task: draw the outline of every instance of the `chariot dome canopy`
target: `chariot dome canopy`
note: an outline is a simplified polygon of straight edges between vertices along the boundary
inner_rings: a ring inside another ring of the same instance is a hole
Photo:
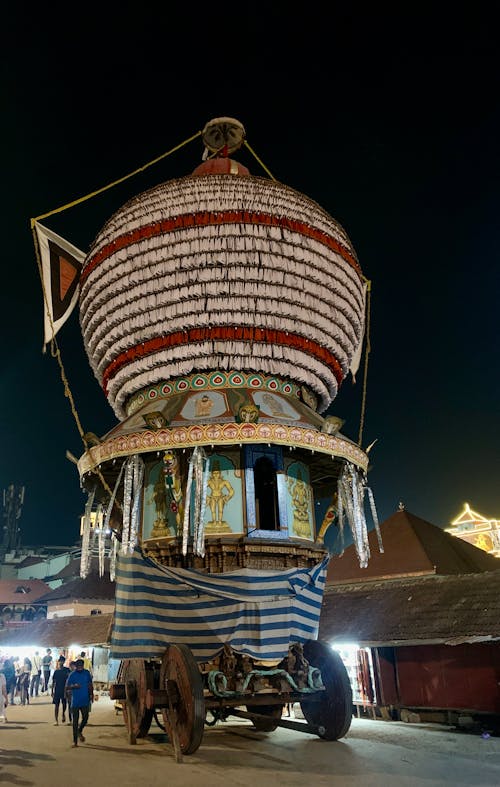
[[[355,251],[344,229],[316,202],[296,190],[272,179],[253,175],[229,156],[242,144],[245,134],[242,124],[230,118],[217,118],[204,128],[205,160],[185,177],[167,181],[131,199],[113,215],[98,234],[83,264],[79,302],[82,335],[91,366],[119,420],[129,415],[128,405],[138,392],[168,380],[214,371],[259,372],[288,380],[312,392],[321,413],[332,403],[362,340],[364,321],[364,280]]]

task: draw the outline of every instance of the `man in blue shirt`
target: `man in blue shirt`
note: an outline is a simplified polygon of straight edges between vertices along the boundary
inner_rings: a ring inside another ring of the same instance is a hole
[[[93,686],[92,677],[89,671],[84,668],[84,661],[80,658],[75,661],[75,670],[69,674],[66,684],[66,692],[71,695],[70,703],[72,711],[73,735],[73,742],[72,747],[78,747],[78,741],[84,742],[83,730],[88,721],[90,703],[93,698]]]

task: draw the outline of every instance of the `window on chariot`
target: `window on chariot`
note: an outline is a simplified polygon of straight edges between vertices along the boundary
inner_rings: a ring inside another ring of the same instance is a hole
[[[262,530],[279,530],[279,515],[276,472],[272,461],[266,457],[261,457],[255,462],[254,469],[255,500],[256,518],[256,528]]]

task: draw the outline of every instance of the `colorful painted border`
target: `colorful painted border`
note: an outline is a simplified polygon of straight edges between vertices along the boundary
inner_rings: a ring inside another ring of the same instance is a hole
[[[230,423],[221,424],[193,425],[186,427],[165,428],[157,431],[148,430],[118,436],[91,448],[79,459],[78,466],[80,477],[105,462],[120,457],[175,448],[187,448],[203,445],[220,446],[249,443],[271,443],[303,448],[341,458],[351,462],[366,472],[368,464],[368,456],[355,444],[342,438],[308,428],[292,425],[257,423]]]
[[[248,388],[254,390],[270,390],[300,399],[300,387],[288,380],[261,374],[232,371],[228,372],[217,372],[206,374],[196,374],[180,378],[144,389],[132,396],[127,406],[127,416],[131,416],[141,407],[148,402],[164,399],[173,395],[195,390],[215,390],[225,388]]]

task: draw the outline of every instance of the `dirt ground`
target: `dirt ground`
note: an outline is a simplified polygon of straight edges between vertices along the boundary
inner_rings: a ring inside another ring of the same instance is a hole
[[[410,724],[355,718],[347,736],[339,742],[329,743],[309,734],[283,729],[267,734],[255,732],[248,721],[235,719],[206,729],[201,746],[196,753],[176,763],[165,735],[154,721],[147,738],[138,740],[135,746],[129,745],[122,717],[108,697],[102,697],[93,705],[85,743],[71,749],[72,731],[69,725],[53,726],[53,708],[49,697],[44,696],[33,700],[29,706],[8,707],[8,722],[0,725],[0,783],[26,787],[56,787],[60,785],[103,787],[139,787],[264,787],[275,785],[290,787],[396,787],[436,787],[453,786],[498,787],[500,783],[500,737],[485,738],[478,733],[468,733],[435,724]]]

